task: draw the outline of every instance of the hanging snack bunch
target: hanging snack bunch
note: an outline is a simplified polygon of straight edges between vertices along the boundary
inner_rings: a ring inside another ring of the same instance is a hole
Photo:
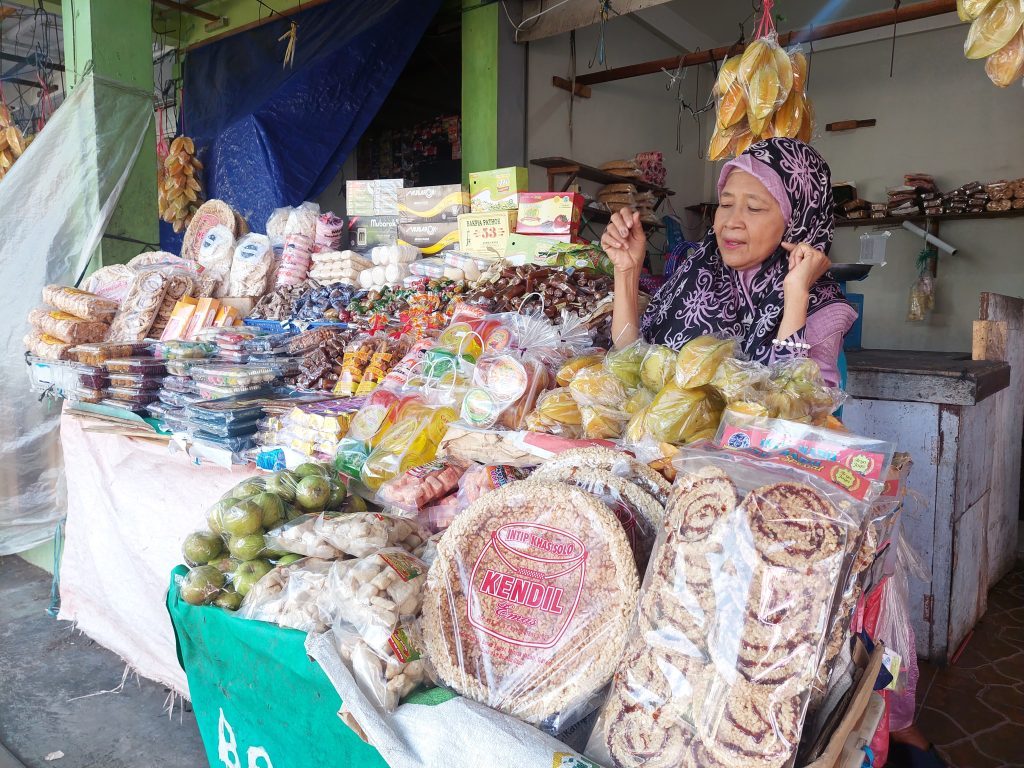
[[[971,24],[964,46],[965,56],[969,59],[988,58],[984,69],[991,81],[999,87],[1006,87],[1024,76],[1024,5],[1017,0],[958,0],[957,7],[960,19]]]
[[[25,150],[31,139],[26,138],[14,122],[6,105],[0,104],[0,179],[2,179]]]
[[[158,186],[158,206],[161,219],[168,223],[172,224],[175,232],[181,232],[189,223],[202,201],[202,188],[197,175],[203,169],[203,165],[196,157],[194,142],[191,138],[180,136],[172,141],[169,152],[160,170],[160,178]]]
[[[716,126],[710,142],[708,158],[713,161],[740,154],[758,140],[775,137],[796,138],[809,143],[813,129],[813,110],[806,94],[807,60],[802,51],[796,48],[787,53],[779,44],[771,14],[772,2],[766,2],[755,40],[740,54],[727,58],[720,71],[713,90],[717,101]]]

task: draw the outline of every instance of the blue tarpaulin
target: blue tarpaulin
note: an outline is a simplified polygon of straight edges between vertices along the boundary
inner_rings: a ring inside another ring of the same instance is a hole
[[[383,103],[440,5],[442,0],[336,0],[197,49],[186,58],[181,131],[193,138],[204,166],[204,197],[225,200],[245,217],[254,231],[262,232],[273,209],[317,197],[334,178]],[[290,22],[297,23],[297,43],[293,66],[281,67],[287,43],[278,39],[289,30]],[[161,244],[167,251],[180,251],[180,236],[161,223]]]

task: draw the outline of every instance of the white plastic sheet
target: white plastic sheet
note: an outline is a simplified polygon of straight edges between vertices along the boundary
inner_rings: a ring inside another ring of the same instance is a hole
[[[59,409],[38,400],[28,389],[22,341],[28,327],[27,313],[41,302],[41,288],[48,283],[73,284],[82,274],[99,244],[152,120],[152,94],[87,75],[0,183],[0,304],[4,309],[4,322],[0,327],[0,555],[23,551],[48,539],[65,510],[59,437]]]

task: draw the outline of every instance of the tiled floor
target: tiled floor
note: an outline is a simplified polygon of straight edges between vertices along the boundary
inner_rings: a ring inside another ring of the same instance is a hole
[[[1024,766],[1024,560],[1019,560],[1017,568],[990,592],[988,610],[955,665],[939,668],[923,663],[918,688],[918,724],[952,768],[998,768],[1004,766]]]

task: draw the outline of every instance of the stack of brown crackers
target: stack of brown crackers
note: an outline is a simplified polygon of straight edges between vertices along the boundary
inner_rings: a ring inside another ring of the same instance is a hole
[[[618,768],[675,766],[781,768],[795,756],[809,692],[828,632],[834,594],[851,538],[839,512],[822,493],[801,482],[775,482],[753,487],[743,500],[728,473],[708,465],[695,474],[681,475],[666,508],[663,537],[652,557],[636,621],[588,752],[608,759]]]

